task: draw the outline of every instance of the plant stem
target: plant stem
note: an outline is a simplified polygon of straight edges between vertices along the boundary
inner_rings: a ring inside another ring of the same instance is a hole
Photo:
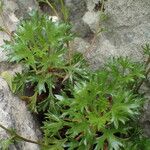
[[[67,10],[66,8],[63,0],[60,0],[61,5],[61,9],[63,16],[64,21],[67,22],[68,17]]]
[[[147,68],[150,62],[150,56],[149,56],[145,64],[145,70]]]
[[[85,55],[86,57],[88,53],[89,54],[95,43],[98,35],[101,31],[99,31],[99,23],[96,30],[96,33],[95,33],[90,45],[86,51],[85,50]],[[102,4],[100,10],[100,12],[103,12],[104,6],[104,2],[106,1],[102,0]]]
[[[100,11],[103,12],[104,6],[104,0],[102,0],[102,3]]]
[[[3,22],[5,28],[2,28],[3,33],[4,31],[9,37],[10,35],[11,41],[12,39],[12,34],[7,25],[5,22],[4,16],[3,15],[1,11],[0,15],[2,19],[2,23]]]
[[[56,10],[51,3],[47,0],[46,1],[46,2],[50,7],[58,18],[59,18],[59,16]]]
[[[139,85],[136,86],[134,90],[135,92],[136,93],[137,93],[144,82],[150,72],[150,68],[147,69],[147,68],[150,63],[150,56],[146,62],[145,66],[145,70],[146,68],[147,70],[145,73],[145,78],[141,80],[141,83],[140,81]]]
[[[36,144],[44,147],[48,147],[48,145],[46,145],[38,141],[34,141],[23,137],[18,134],[10,129],[9,129],[4,126],[0,124],[0,128],[4,129],[7,133],[14,137],[14,139],[19,139],[25,142]]]

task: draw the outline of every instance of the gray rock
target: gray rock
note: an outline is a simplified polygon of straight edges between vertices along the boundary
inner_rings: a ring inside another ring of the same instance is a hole
[[[86,0],[65,0],[66,5],[69,9],[69,12],[70,18],[73,22],[74,21],[81,19],[86,11],[87,9],[87,5],[86,7],[87,3],[86,5]]]
[[[76,35],[83,38],[87,38],[93,34],[90,28],[87,23],[82,20],[82,18],[87,10],[87,7],[86,0],[65,0],[66,6],[68,7],[69,11],[69,18],[73,25],[73,27],[72,31],[76,33]]]
[[[90,29],[94,32],[96,32],[97,28],[99,28],[99,26],[100,14],[96,12],[92,11],[88,11],[88,13],[87,11],[83,17],[83,21],[90,26]]]
[[[83,53],[84,55],[90,46],[90,44],[83,39],[78,37],[77,36],[71,44],[71,47],[74,48],[72,49],[82,53],[82,55]]]
[[[86,4],[87,8],[86,13],[85,11],[82,17],[82,21],[89,26],[92,32],[96,32],[102,28],[106,29],[106,32],[101,32],[96,39],[91,51],[91,59],[89,60],[92,60],[93,68],[98,68],[111,56],[128,56],[137,61],[139,61],[143,59],[143,54],[141,46],[142,45],[148,42],[149,42],[150,36],[150,1],[148,0],[129,0],[125,1],[121,0],[107,0],[105,3],[105,13],[108,19],[104,21],[100,20],[101,15],[98,11],[94,11],[94,8],[98,2],[97,0],[87,0]],[[82,31],[81,27],[79,31]]]
[[[31,114],[27,108],[26,105],[26,103],[22,101],[17,97],[12,94],[6,82],[1,77],[0,79],[0,113],[0,124],[8,128],[12,128],[16,129],[17,133],[22,136],[32,140],[38,140],[38,135],[39,137],[40,133]],[[39,146],[34,144],[22,142],[19,143],[14,145],[14,147],[18,150],[38,150],[39,148]],[[6,139],[8,136],[4,130],[0,128],[0,139]]]
[[[113,0],[115,1],[108,0],[106,3],[105,8],[105,12],[108,17],[108,19],[106,22],[102,22],[103,27],[107,29],[107,32],[102,33],[98,38],[98,42],[95,51],[98,57],[97,58],[101,63],[105,61],[110,56],[128,56],[137,61],[139,61],[143,59],[143,55],[141,45],[146,44],[144,43],[149,42],[150,18],[150,1],[148,0],[135,0],[137,1],[131,0],[126,1],[118,0]],[[102,56],[101,58],[101,54],[103,54]],[[107,45],[106,43],[107,40]]]
[[[13,95],[8,86],[6,82],[1,77],[0,79],[0,123],[6,127],[8,128],[12,128],[16,129],[17,133],[24,137],[25,137],[32,140],[38,140],[41,134],[37,123],[29,111],[28,111],[26,103],[22,101],[17,97]],[[30,10],[34,8],[37,9],[38,7],[35,1],[33,0],[25,0],[27,1],[21,0],[3,0],[4,4],[3,7],[3,11],[1,12],[0,19],[0,25],[10,33],[14,31],[20,19],[26,15]],[[19,65],[8,64],[5,60],[6,60],[6,53],[2,50],[4,49],[0,48],[0,74],[4,71],[8,71],[9,73],[13,74],[16,72],[21,72],[21,66]],[[38,150],[40,149],[38,145],[33,144],[24,142],[20,142],[17,144],[11,145],[10,149],[13,150]],[[4,44],[3,40],[10,40],[10,39],[9,35],[4,32],[0,32],[0,46]],[[9,136],[1,127],[0,130],[0,140],[8,138]]]

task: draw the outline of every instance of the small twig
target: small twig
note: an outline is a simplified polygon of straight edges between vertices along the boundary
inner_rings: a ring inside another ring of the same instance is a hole
[[[9,129],[4,126],[0,124],[0,128],[4,129],[7,133],[14,137],[14,139],[19,139],[25,142],[36,144],[44,147],[48,147],[48,145],[46,145],[38,141],[34,141],[23,137],[18,134],[10,129]]]
[[[4,126],[0,124],[0,128],[1,128],[7,131],[8,132],[10,132],[10,130],[5,127]]]
[[[66,43],[68,50],[68,55],[69,65],[71,65],[72,52],[72,50],[71,50],[69,42]]]
[[[147,68],[150,62],[150,56],[149,56],[145,64],[145,70]]]
[[[56,10],[51,3],[47,0],[46,1],[46,2],[50,7],[58,18],[59,18],[59,16]]]
[[[102,0],[102,3],[100,11],[103,12],[104,6],[104,0]]]
[[[85,134],[83,132],[79,134],[79,135],[75,138],[78,142],[82,136]]]
[[[7,35],[11,36],[10,37],[12,41],[12,34],[7,25],[5,22],[4,16],[3,15],[1,11],[0,15],[2,19],[2,21],[4,25],[5,28],[3,28],[3,33],[4,31]]]
[[[80,123],[81,121],[76,119],[72,119],[64,118],[64,121],[71,122],[75,122]]]
[[[94,45],[98,35],[100,33],[99,28],[99,23],[98,26],[96,30],[96,33],[95,33],[90,45],[86,51],[85,54],[86,57],[87,55],[87,53],[88,55]],[[102,4],[100,10],[102,12],[103,12],[104,6],[104,0],[102,0]]]
[[[48,71],[49,74],[56,76],[60,78],[65,78],[66,75],[62,72],[60,73],[55,72],[51,71]],[[48,73],[45,71],[40,71],[35,73],[37,74],[35,75],[43,74],[44,73]]]
[[[67,22],[68,15],[67,17],[66,15],[66,8],[64,3],[63,0],[60,0],[61,5],[61,9],[64,21]]]
[[[149,56],[145,64],[145,68],[147,71],[145,73],[145,78],[141,80],[137,86],[136,86],[134,90],[136,94],[137,93],[138,93],[139,90],[142,85],[145,81],[147,77],[150,72],[150,68],[147,69],[147,68],[150,63],[150,58]]]
[[[1,26],[1,31],[4,32],[11,37],[12,35],[8,30],[2,27]]]
[[[92,40],[90,45],[85,52],[84,56],[85,55],[86,57],[88,53],[89,54],[95,43],[97,37],[97,33],[96,32]]]

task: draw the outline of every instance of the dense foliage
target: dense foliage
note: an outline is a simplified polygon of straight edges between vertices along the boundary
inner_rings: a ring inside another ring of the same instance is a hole
[[[55,98],[53,93],[58,93],[62,90],[66,88],[65,84],[69,85],[70,89],[72,84],[73,86],[73,82],[77,81],[82,78],[86,77],[86,67],[84,59],[80,53],[70,51],[68,46],[69,41],[73,39],[73,36],[70,31],[70,25],[66,23],[58,22],[56,23],[49,20],[48,16],[44,15],[40,15],[36,12],[31,13],[31,19],[26,20],[21,23],[18,28],[14,36],[14,40],[10,43],[5,46],[6,49],[9,50],[9,61],[12,62],[21,63],[23,67],[23,73],[17,73],[14,79],[14,83],[15,85],[13,90],[21,95],[25,95],[25,88],[29,95],[33,97],[29,98],[32,99],[31,106],[32,110],[37,111],[36,104],[38,103],[36,102],[37,98],[41,101],[40,106],[40,110],[45,110],[49,107],[53,105],[51,103]],[[24,99],[29,99],[26,97],[21,97]],[[47,100],[43,101],[44,97]]]
[[[143,96],[138,91],[143,82],[148,79],[148,75],[150,71],[148,64],[150,63],[150,48],[148,44],[143,48],[148,57],[147,62],[139,63],[133,62],[127,58],[113,58],[100,69],[102,70],[93,71],[89,71],[88,66],[82,54],[70,50],[69,43],[73,38],[73,35],[70,30],[71,26],[67,23],[60,22],[53,22],[45,15],[33,12],[30,17],[22,22],[13,36],[13,40],[6,43],[5,48],[9,53],[8,57],[10,62],[21,64],[23,68],[22,73],[17,73],[14,77],[12,83],[9,82],[11,89],[23,99],[28,101],[31,111],[42,114],[44,119],[42,121],[43,141],[38,143],[45,150],[61,150],[65,149],[72,150],[76,149],[81,150],[117,150],[121,149],[126,150],[130,149],[135,150],[148,150],[150,145],[149,139],[143,138],[141,129],[139,129],[138,122],[140,111],[144,101]],[[19,136],[13,132],[14,135],[19,139]],[[4,143],[9,143],[9,140]]]
[[[46,139],[50,139],[55,137],[56,140],[65,141],[62,143],[62,147],[66,147],[70,150],[78,149],[82,150],[84,149],[93,150],[102,150],[107,148],[111,150],[116,150],[121,149],[121,147],[126,149],[127,143],[132,139],[128,140],[126,139],[133,135],[132,134],[131,130],[133,131],[135,127],[128,123],[135,121],[141,107],[143,100],[140,96],[133,93],[132,87],[134,87],[136,79],[137,81],[144,77],[143,74],[143,66],[132,62],[126,58],[120,58],[116,59],[113,59],[112,62],[108,63],[104,69],[96,72],[89,77],[89,81],[86,82],[82,81],[80,83],[76,83],[76,85],[73,91],[73,99],[65,96],[57,95],[57,97],[59,100],[58,105],[62,106],[59,115],[51,113],[52,112],[47,113],[47,119],[44,124],[44,134]],[[48,142],[47,140],[44,141]]]

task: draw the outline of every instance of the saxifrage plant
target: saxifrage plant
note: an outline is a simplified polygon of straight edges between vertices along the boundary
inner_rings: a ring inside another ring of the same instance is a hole
[[[56,95],[59,101],[57,103],[61,108],[59,114],[53,114],[52,112],[48,112],[43,128],[44,132],[44,140],[45,144],[51,144],[51,139],[54,140],[65,149],[72,150],[76,149],[81,150],[117,150],[122,149],[126,150],[128,143],[133,139],[129,139],[132,135],[134,128],[130,122],[135,122],[136,118],[143,103],[143,99],[140,95],[134,94],[134,87],[137,83],[137,81],[144,79],[144,66],[137,63],[132,63],[129,59],[125,58],[117,58],[119,59],[114,59],[104,67],[104,69],[96,72],[89,77],[89,81],[86,82],[82,81],[76,84],[76,86],[73,92],[72,98],[60,95]],[[55,144],[52,146],[56,146]]]
[[[33,12],[29,18],[29,19],[22,21],[18,28],[13,37],[13,42],[8,42],[5,48],[9,53],[8,57],[10,62],[14,62],[19,63],[24,67],[22,73],[17,73],[15,77],[13,82],[14,86],[13,87],[15,92],[22,96],[21,98],[26,100],[26,99],[30,100],[30,106],[33,111],[37,111],[37,103],[40,104],[39,109],[44,111],[50,107],[54,110],[54,101],[55,99],[54,94],[58,93],[62,90],[66,90],[68,85],[70,90],[75,81],[86,78],[86,63],[81,53],[74,52],[69,49],[69,42],[73,39],[73,35],[70,31],[71,27],[68,23],[64,23],[60,21],[58,22],[52,22],[52,20],[49,20],[48,16],[39,14],[38,12]],[[25,91],[27,91],[27,96],[25,92]]]

